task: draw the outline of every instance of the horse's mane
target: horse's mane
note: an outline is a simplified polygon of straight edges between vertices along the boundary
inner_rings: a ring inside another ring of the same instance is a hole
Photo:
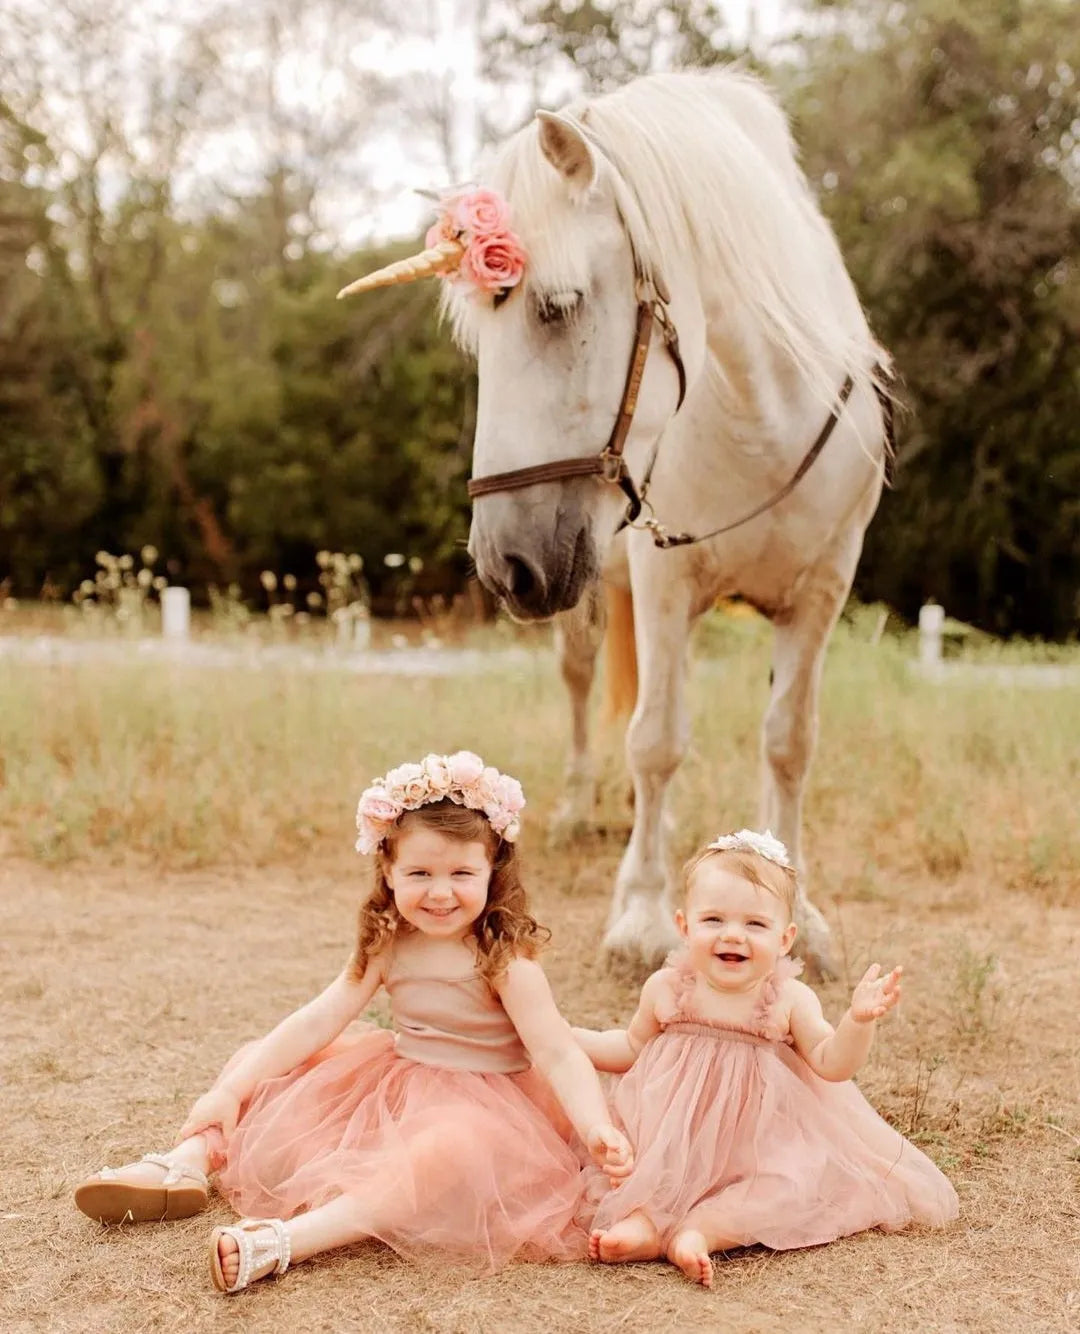
[[[785,116],[763,84],[746,72],[729,68],[703,73],[679,73],[642,77],[613,93],[573,105],[567,111],[607,161],[623,221],[643,270],[665,272],[665,257],[692,257],[699,289],[741,319],[750,319],[791,361],[822,401],[831,403],[845,374],[865,375],[880,354],[864,320],[833,235],[817,207],[800,168]],[[509,200],[514,225],[530,253],[526,282],[551,292],[588,287],[588,260],[578,240],[584,201],[573,201],[541,151],[535,122],[515,134],[500,151],[489,180]],[[447,304],[458,335],[467,345],[475,338],[476,305],[451,296]]]

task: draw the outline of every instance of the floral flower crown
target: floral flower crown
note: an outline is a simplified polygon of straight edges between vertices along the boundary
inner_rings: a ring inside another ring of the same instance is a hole
[[[447,756],[430,754],[419,762],[400,765],[374,781],[360,796],[356,817],[358,836],[355,849],[362,854],[372,853],[381,845],[395,821],[405,812],[445,799],[483,813],[497,833],[507,842],[515,842],[520,832],[519,814],[526,802],[519,781],[490,766],[472,752],[460,751]]]
[[[743,829],[731,834],[721,836],[707,845],[709,850],[722,851],[736,850],[753,852],[786,869],[793,869],[785,845],[768,830],[763,833],[747,829]]]
[[[485,291],[503,295],[520,282],[525,270],[526,254],[520,240],[510,227],[508,203],[497,193],[489,189],[475,189],[470,191],[446,195],[440,200],[441,214],[425,236],[425,248],[432,249],[448,242],[460,248],[461,254],[454,269],[447,272],[447,276]]]

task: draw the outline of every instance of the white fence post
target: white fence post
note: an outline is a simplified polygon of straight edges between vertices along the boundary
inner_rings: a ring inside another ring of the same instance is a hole
[[[160,597],[162,612],[162,633],[164,638],[175,640],[188,640],[190,630],[190,592],[186,587],[176,586],[169,586],[161,591]]]
[[[943,626],[945,617],[944,608],[939,604],[930,602],[920,608],[918,625],[919,631],[919,658],[922,666],[933,669],[941,664],[942,657]]]

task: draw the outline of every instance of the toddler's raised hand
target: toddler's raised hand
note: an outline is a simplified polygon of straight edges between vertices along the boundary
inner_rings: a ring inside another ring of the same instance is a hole
[[[238,1120],[241,1102],[238,1096],[225,1086],[219,1086],[202,1095],[192,1107],[179,1133],[181,1141],[213,1125],[220,1126],[223,1134],[228,1137],[235,1128]]]
[[[850,1007],[852,1018],[858,1023],[868,1023],[881,1017],[898,1004],[901,998],[900,981],[903,967],[897,966],[884,975],[879,964],[870,965],[854,990]]]
[[[604,1170],[613,1183],[626,1177],[632,1171],[634,1155],[630,1143],[617,1128],[609,1124],[595,1126],[589,1133],[586,1146],[595,1164]]]

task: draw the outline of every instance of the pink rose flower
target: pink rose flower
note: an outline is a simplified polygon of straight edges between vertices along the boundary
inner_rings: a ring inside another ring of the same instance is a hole
[[[457,275],[462,280],[472,284],[485,291],[494,292],[515,286],[521,281],[525,267],[525,253],[520,243],[512,233],[505,231],[489,235],[475,236],[470,242],[461,260]]]
[[[425,248],[432,248],[444,241],[457,239],[457,229],[448,212],[443,212],[428,230],[425,236]]]
[[[448,793],[452,785],[452,781],[449,764],[446,757],[430,754],[422,762],[422,767],[433,795],[444,796]]]
[[[432,799],[433,795],[426,775],[422,774],[417,777],[410,779],[403,784],[402,797],[407,808],[415,808]]]
[[[521,811],[525,805],[525,798],[520,782],[509,775],[500,775],[495,787],[495,796],[500,805],[512,815]]]
[[[474,237],[507,231],[509,227],[509,209],[507,204],[496,192],[486,189],[479,189],[444,201],[445,216],[459,230],[470,234]]]
[[[485,766],[481,758],[470,751],[460,751],[447,757],[447,761],[453,785],[463,788],[467,787],[476,782],[483,772]]]
[[[410,762],[398,766],[388,771],[383,782],[385,787],[392,792],[398,789],[404,789],[407,783],[420,777],[424,771],[419,763]]]
[[[357,816],[358,825],[361,819],[383,824],[392,823],[402,813],[402,807],[385,788],[376,786],[368,789],[362,794],[358,807]]]

